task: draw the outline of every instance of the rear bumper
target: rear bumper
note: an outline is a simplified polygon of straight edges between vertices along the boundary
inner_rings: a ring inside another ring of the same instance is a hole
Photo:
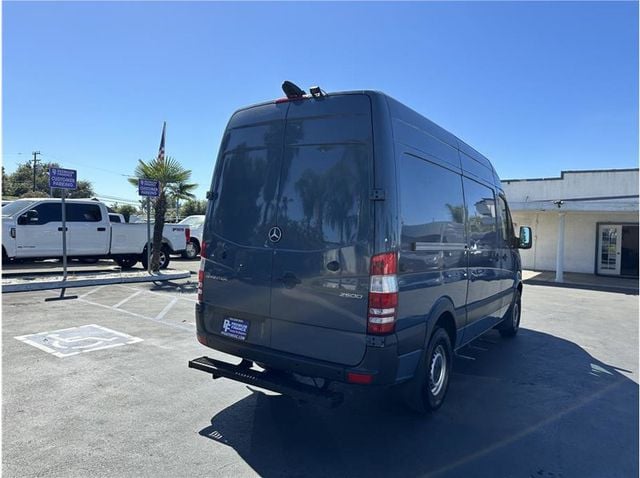
[[[269,368],[297,373],[304,376],[322,378],[332,381],[336,381],[348,383],[347,377],[348,373],[372,375],[371,385],[391,385],[397,382],[399,358],[397,352],[397,340],[395,335],[384,336],[384,346],[368,346],[361,362],[356,366],[349,366],[310,358],[239,341],[214,334],[206,333],[201,312],[200,305],[196,305],[196,322],[198,339],[203,345],[222,352],[265,365]]]

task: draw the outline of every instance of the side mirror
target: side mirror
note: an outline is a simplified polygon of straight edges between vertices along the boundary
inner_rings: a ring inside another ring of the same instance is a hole
[[[28,210],[28,211],[21,215],[18,219],[18,224],[20,225],[24,225],[28,224],[32,222],[37,222],[38,220],[38,211],[34,210]]]
[[[530,249],[532,246],[532,232],[530,227],[525,226],[521,226],[520,229],[518,248],[523,249]]]

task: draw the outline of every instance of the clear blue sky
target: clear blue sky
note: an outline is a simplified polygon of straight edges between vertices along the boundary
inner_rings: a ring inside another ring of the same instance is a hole
[[[150,159],[156,155],[163,121],[168,121],[166,151],[192,170],[200,199],[208,188],[222,132],[231,113],[239,107],[282,96],[279,84],[287,78],[306,88],[317,83],[327,92],[362,88],[383,90],[452,132],[490,158],[502,178],[557,176],[561,170],[638,167],[638,4],[634,2],[500,3],[262,3],[21,3],[4,1],[3,8],[3,163],[9,172],[39,149],[43,158],[78,170],[79,178],[91,180],[98,194],[137,199],[136,192],[120,174],[132,174],[137,158]]]

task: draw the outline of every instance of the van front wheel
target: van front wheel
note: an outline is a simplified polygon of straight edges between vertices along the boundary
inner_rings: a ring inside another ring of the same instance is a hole
[[[449,336],[445,329],[438,326],[433,333],[413,379],[405,385],[404,395],[405,403],[410,409],[422,414],[438,409],[444,401],[448,388],[451,373],[453,352]]]

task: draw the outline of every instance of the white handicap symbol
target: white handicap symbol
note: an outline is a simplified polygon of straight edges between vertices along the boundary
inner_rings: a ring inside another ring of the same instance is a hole
[[[110,342],[118,339],[118,337],[113,337],[109,339],[89,336],[90,337],[84,337],[80,336],[65,338],[60,337],[58,334],[51,334],[47,336],[51,338],[53,347],[64,349],[81,349],[97,347],[105,342]],[[93,340],[94,342],[87,345],[70,345],[80,342],[85,342],[89,340]],[[63,342],[71,346],[62,345]]]

